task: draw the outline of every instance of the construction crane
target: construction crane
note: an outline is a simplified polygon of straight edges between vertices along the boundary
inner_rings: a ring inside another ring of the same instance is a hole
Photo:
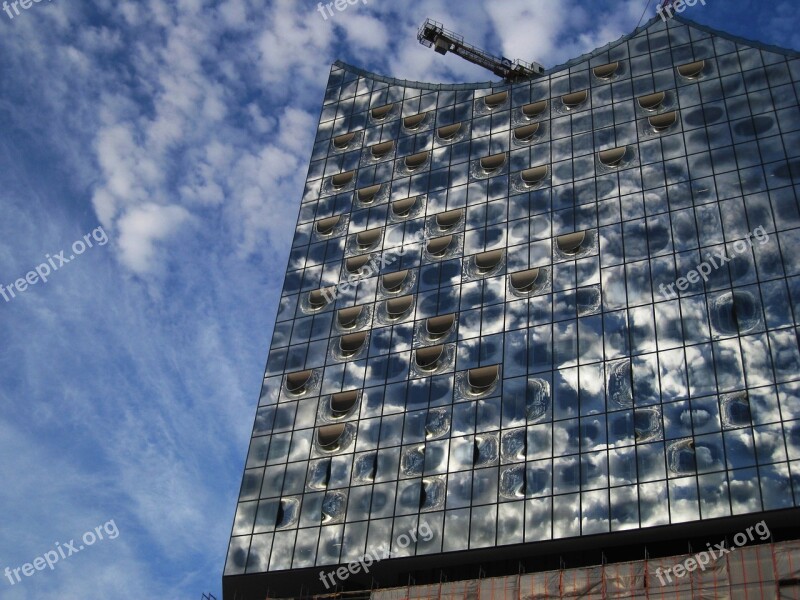
[[[442,24],[427,18],[418,32],[417,38],[420,43],[428,47],[433,47],[436,52],[443,55],[450,51],[474,64],[484,67],[509,82],[514,82],[540,76],[544,73],[544,68],[540,63],[527,63],[518,59],[512,61],[504,57],[498,57],[465,42],[462,36],[445,29]]]

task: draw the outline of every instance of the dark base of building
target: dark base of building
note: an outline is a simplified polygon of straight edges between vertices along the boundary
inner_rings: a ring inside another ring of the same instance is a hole
[[[726,547],[733,547],[732,536],[764,520],[770,530],[772,542],[800,539],[800,509],[792,509],[650,528],[571,538],[424,556],[390,559],[374,563],[366,575],[362,572],[351,574],[336,590],[326,589],[320,578],[320,573],[334,570],[340,565],[223,577],[223,600],[263,600],[267,598],[304,598],[335,593],[364,591],[364,598],[373,589],[512,575],[678,555],[704,550],[707,544],[715,545],[726,539]],[[746,545],[763,543],[757,536]]]

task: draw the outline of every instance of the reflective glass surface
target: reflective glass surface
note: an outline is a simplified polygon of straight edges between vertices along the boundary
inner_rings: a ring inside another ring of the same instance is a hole
[[[800,60],[732,42],[678,22],[655,19],[648,28],[559,71],[509,87],[405,85],[336,64],[331,70],[282,294],[232,534],[226,575],[345,563],[384,543],[403,557],[656,526],[800,505],[800,252],[800,210],[794,185],[800,177],[800,113],[797,100]],[[610,78],[599,79],[590,68],[616,61],[620,66]],[[675,67],[704,59],[697,77],[682,77]],[[562,96],[586,90],[586,99],[575,106]],[[544,99],[547,108],[531,117],[525,107]],[[484,97],[506,90],[506,99],[489,107]]]

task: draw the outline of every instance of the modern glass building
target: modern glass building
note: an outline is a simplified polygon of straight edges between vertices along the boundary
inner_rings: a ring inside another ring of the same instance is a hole
[[[374,593],[383,597],[488,597],[484,577],[507,576],[503,597],[596,596],[712,597],[691,576],[656,591],[646,568],[655,557],[685,554],[726,540],[729,549],[760,521],[770,532],[714,564],[715,597],[798,598],[800,570],[800,522],[800,215],[797,186],[800,182],[800,54],[728,36],[677,17],[665,21],[657,16],[632,34],[520,84],[435,85],[391,79],[336,62],[331,69],[271,345],[223,578],[226,600],[283,597],[418,584],[417,588]],[[628,560],[633,583],[609,589],[607,574]],[[750,556],[760,592],[737,580],[750,571],[733,560]],[[565,568],[588,566],[573,579],[604,584],[564,586]],[[544,581],[536,594],[520,583],[523,572]]]

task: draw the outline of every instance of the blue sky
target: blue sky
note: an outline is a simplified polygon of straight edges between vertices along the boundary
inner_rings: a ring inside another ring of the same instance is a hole
[[[12,19],[0,11],[0,284],[7,286],[61,251],[76,257],[8,302],[0,298],[0,515],[0,569],[17,567],[113,519],[120,536],[100,542],[12,586],[4,576],[0,581],[3,599],[196,598],[208,591],[221,598],[221,572],[287,256],[330,63],[338,58],[375,72],[422,81],[487,81],[494,76],[451,55],[443,57],[416,43],[416,29],[429,16],[488,51],[552,66],[622,36],[637,26],[645,1],[508,0],[489,2],[446,0],[367,0],[324,20],[312,2],[245,0],[52,0],[35,3]],[[687,18],[752,39],[800,50],[800,32],[793,2],[708,0],[685,11]],[[100,227],[109,240],[75,256],[71,244]],[[644,20],[656,14],[652,1]]]

